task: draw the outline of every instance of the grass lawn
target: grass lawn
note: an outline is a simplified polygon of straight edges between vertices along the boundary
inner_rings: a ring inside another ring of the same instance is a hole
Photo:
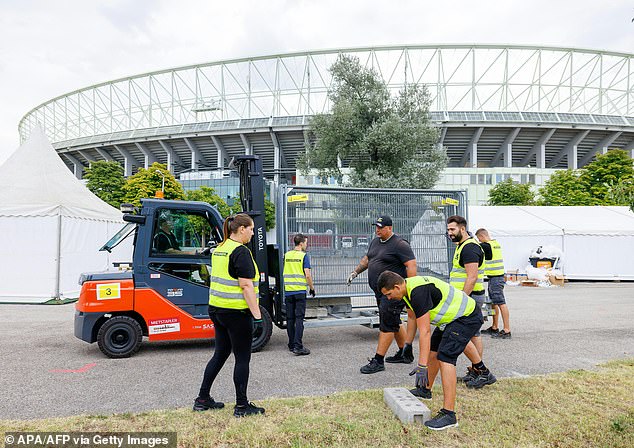
[[[564,373],[518,379],[501,379],[496,384],[477,391],[458,386],[457,412],[460,427],[441,432],[431,432],[421,424],[403,425],[383,402],[382,390],[338,393],[330,396],[286,399],[273,399],[256,403],[266,408],[266,415],[239,419],[233,418],[230,403],[224,410],[198,413],[185,409],[105,416],[82,416],[22,421],[0,420],[0,431],[73,431],[77,432],[108,431],[177,431],[180,447],[268,446],[273,447],[455,447],[634,447],[634,359],[608,362],[595,371],[575,370]],[[442,405],[442,390],[435,386],[433,400],[427,403],[434,415]]]

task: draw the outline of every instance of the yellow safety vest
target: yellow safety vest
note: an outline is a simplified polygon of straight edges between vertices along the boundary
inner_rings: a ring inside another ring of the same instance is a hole
[[[467,275],[465,268],[459,265],[461,250],[468,244],[476,244],[480,250],[482,250],[477,241],[473,238],[469,238],[457,247],[453,259],[452,269],[450,273],[450,284],[458,289],[463,290]],[[472,292],[477,292],[484,291],[484,254],[482,260],[478,267],[478,276]]]
[[[475,300],[468,296],[461,290],[437,278],[424,276],[416,276],[405,279],[406,283],[407,296],[402,297],[409,308],[413,310],[410,300],[413,291],[416,287],[425,285],[432,284],[440,290],[442,295],[442,299],[433,309],[429,311],[430,317],[430,321],[432,325],[441,326],[452,322],[461,317],[469,315],[473,312],[476,306]]]
[[[212,263],[209,293],[209,305],[221,308],[236,309],[240,310],[248,308],[242,289],[239,285],[238,279],[230,276],[229,271],[229,260],[230,256],[235,249],[244,245],[228,238],[224,243],[215,248],[211,257],[211,265]],[[259,271],[257,266],[250,251],[249,251],[255,268],[256,274],[253,280],[256,298],[259,303]]]
[[[283,275],[285,292],[294,292],[298,291],[305,292],[307,287],[307,283],[303,267],[303,264],[306,253],[302,251],[292,250],[285,253],[284,260]]]
[[[501,245],[495,240],[491,240],[487,243],[489,243],[492,253],[492,260],[485,260],[485,273],[488,277],[495,276],[499,276],[504,275],[504,268],[502,252]]]

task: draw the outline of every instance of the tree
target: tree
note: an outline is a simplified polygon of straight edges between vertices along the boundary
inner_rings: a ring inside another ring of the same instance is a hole
[[[329,94],[332,105],[332,113],[316,115],[311,121],[310,131],[315,137],[313,142],[307,144],[306,152],[297,163],[304,174],[315,168],[321,177],[334,176],[341,181],[340,160],[347,161],[351,169],[350,182],[352,186],[387,188],[432,188],[447,163],[445,151],[436,147],[439,135],[438,130],[429,124],[429,95],[425,86],[407,85],[395,99],[391,97],[388,88],[375,71],[363,67],[357,57],[341,56],[330,68],[333,78],[333,87]]]
[[[607,194],[605,198],[605,203],[612,205],[629,206],[634,213],[634,178],[621,179],[617,184],[610,184]]]
[[[598,205],[597,199],[592,196],[586,184],[580,178],[580,172],[568,169],[555,172],[538,192],[541,196],[540,205],[555,206],[561,205],[564,206],[573,206]]]
[[[265,228],[267,231],[272,229],[276,226],[275,211],[275,204],[271,201],[266,199],[264,200],[265,224]],[[233,206],[231,206],[231,213],[239,213],[243,211],[240,202],[237,197],[234,202]]]
[[[217,208],[223,218],[225,218],[232,213],[231,208],[227,204],[220,196],[216,194],[214,189],[210,187],[206,186],[202,186],[196,190],[191,190],[186,193],[186,199],[189,201],[199,201],[206,202]]]
[[[617,205],[608,200],[608,195],[610,187],[619,184],[620,180],[634,179],[634,169],[632,160],[625,150],[610,150],[605,154],[599,154],[595,160],[587,165],[582,171],[580,179],[588,188],[591,195],[600,201],[601,205]]]
[[[502,206],[511,205],[532,205],[535,200],[535,195],[529,185],[516,183],[516,182],[509,178],[499,183],[489,191],[489,205],[498,205]]]
[[[175,199],[182,200],[185,196],[184,191],[181,185],[170,172],[166,169],[166,165],[155,162],[148,169],[140,168],[138,172],[129,178],[123,187],[124,197],[124,201],[139,206],[141,199],[155,197],[155,193],[162,189],[163,178],[164,180],[164,199]]]
[[[87,181],[86,185],[89,190],[101,199],[114,207],[119,208],[124,196],[123,189],[125,182],[124,173],[123,169],[119,163],[115,161],[97,161],[91,163],[89,168],[86,169],[84,176]]]

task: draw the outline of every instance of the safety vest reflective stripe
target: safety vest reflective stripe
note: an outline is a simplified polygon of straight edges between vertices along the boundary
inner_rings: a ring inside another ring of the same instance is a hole
[[[471,314],[475,308],[476,304],[474,300],[468,296],[462,291],[441,280],[432,277],[420,276],[406,278],[407,297],[403,298],[409,307],[412,308],[409,298],[416,287],[428,284],[432,284],[441,291],[442,299],[433,309],[429,311],[431,324],[438,326],[443,326],[463,316]]]
[[[461,290],[463,289],[467,278],[466,269],[459,264],[461,252],[467,244],[476,244],[482,250],[480,246],[475,239],[470,238],[458,246],[454,254],[452,265],[452,269],[450,273],[450,284]],[[482,261],[478,266],[478,276],[473,288],[473,292],[477,292],[484,291],[484,277],[485,271],[484,256],[483,254]]]
[[[211,257],[211,262],[212,266],[210,279],[209,296],[209,304],[216,307],[232,309],[247,309],[248,305],[244,297],[243,291],[239,284],[239,280],[229,275],[229,259],[234,250],[243,245],[233,240],[228,239],[214,250]],[[259,280],[260,274],[257,266],[250,251],[249,251],[255,270],[255,277],[252,279],[256,297],[259,302]]]
[[[485,268],[485,272],[487,276],[499,276],[504,275],[504,269],[502,251],[501,245],[495,240],[491,240],[488,242],[492,251],[492,260],[486,260]]]
[[[307,285],[307,281],[304,272],[303,264],[306,253],[302,251],[292,250],[286,253],[284,257],[283,277],[284,279],[284,288],[286,292],[302,291],[306,291]]]

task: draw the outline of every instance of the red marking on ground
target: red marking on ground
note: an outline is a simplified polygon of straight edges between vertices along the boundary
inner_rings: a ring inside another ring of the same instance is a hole
[[[86,365],[79,369],[54,369],[49,371],[49,372],[54,373],[82,373],[86,372],[91,369],[97,365],[96,363],[89,363],[91,364],[86,364]]]

